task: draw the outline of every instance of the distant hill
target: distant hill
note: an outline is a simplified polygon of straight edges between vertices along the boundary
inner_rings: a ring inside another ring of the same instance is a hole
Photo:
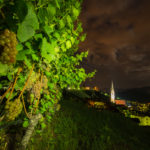
[[[142,102],[150,102],[150,87],[143,87],[141,88],[135,88],[124,90],[116,90],[116,96],[121,98],[122,99],[137,101]]]

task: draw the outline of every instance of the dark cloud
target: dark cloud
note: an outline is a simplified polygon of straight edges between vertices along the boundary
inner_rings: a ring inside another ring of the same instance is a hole
[[[109,86],[108,82],[113,79],[117,83],[120,88],[136,87],[142,86],[146,86],[150,85],[150,79],[149,81],[150,73],[150,60],[149,62],[150,54],[150,1],[144,0],[141,1],[139,0],[85,0],[83,4],[83,9],[80,17],[83,23],[83,27],[87,35],[86,40],[80,46],[80,50],[85,50],[89,49],[88,63],[96,66],[100,66],[97,74],[94,80],[97,84],[98,82],[100,87],[102,84],[107,87]]]

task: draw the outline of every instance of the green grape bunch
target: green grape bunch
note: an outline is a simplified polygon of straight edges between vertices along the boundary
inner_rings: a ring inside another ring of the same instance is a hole
[[[0,62],[2,62],[4,64],[12,64],[16,62],[16,58],[17,52],[16,47],[17,43],[16,34],[13,32],[7,29],[5,29],[3,33],[0,36]]]
[[[48,80],[46,76],[44,75],[42,79],[42,87],[45,89],[49,88],[48,87]]]
[[[25,89],[28,91],[32,91],[31,90],[35,83],[38,78],[39,78],[40,74],[35,72],[33,72],[26,87]]]
[[[39,99],[38,98],[40,97],[42,84],[39,80],[33,85],[31,92],[33,95],[34,93],[35,98]]]
[[[5,118],[7,121],[11,121],[15,120],[16,117],[21,113],[23,106],[21,100],[17,98],[18,99],[13,100],[15,101],[10,101],[6,102],[5,109]]]

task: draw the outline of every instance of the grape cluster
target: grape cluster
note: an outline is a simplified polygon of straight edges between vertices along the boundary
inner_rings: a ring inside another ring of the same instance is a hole
[[[40,81],[38,80],[33,86],[31,92],[33,95],[34,93],[35,98],[39,98],[40,97],[41,89],[42,85]]]
[[[32,84],[31,93],[34,94],[35,98],[39,98],[41,93],[41,89],[43,88],[43,90],[46,90],[48,86],[47,83],[48,85],[48,80],[46,76],[43,76],[42,81],[42,82],[39,80],[38,80],[34,83],[33,81]]]
[[[43,89],[43,94],[49,95],[50,93],[48,89]]]
[[[8,101],[5,106],[5,113],[6,111],[5,118],[8,122],[9,121],[15,120],[16,117],[21,113],[23,106],[21,101],[19,100],[21,99],[16,99],[13,101]]]
[[[38,73],[33,72],[26,87],[26,90],[29,91],[31,90],[33,86],[35,81],[39,78],[40,74]]]
[[[47,89],[48,85],[48,80],[46,76],[44,75],[42,79],[42,85],[43,89]]]
[[[16,49],[17,42],[16,38],[16,34],[15,33],[10,31],[7,29],[5,29],[3,33],[3,34],[0,35],[0,61],[4,64],[11,64],[15,63],[16,59],[17,50]]]

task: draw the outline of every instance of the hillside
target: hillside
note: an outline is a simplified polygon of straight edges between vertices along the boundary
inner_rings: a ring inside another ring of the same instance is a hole
[[[130,119],[126,118],[122,114],[114,112],[108,110],[100,111],[94,108],[88,108],[84,102],[74,97],[70,97],[65,97],[61,102],[61,108],[59,112],[55,116],[53,120],[51,125],[46,128],[43,135],[39,137],[35,137],[34,141],[29,144],[28,150],[34,149],[41,150],[45,145],[45,149],[58,150],[116,150],[146,150],[150,149],[150,142],[149,144],[150,139],[149,135],[150,135],[150,127],[144,127],[138,126],[138,124]],[[48,141],[47,138],[53,140]]]
[[[150,102],[150,87],[143,87],[141,88],[135,88],[124,90],[116,90],[116,95],[121,98],[124,99],[137,101],[142,102]]]

